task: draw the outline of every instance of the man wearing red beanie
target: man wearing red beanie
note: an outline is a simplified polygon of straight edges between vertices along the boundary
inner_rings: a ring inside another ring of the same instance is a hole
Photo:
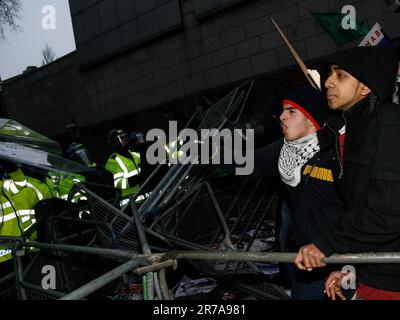
[[[309,86],[296,88],[284,98],[282,105],[283,109],[280,119],[284,138],[256,150],[253,175],[266,177],[279,176],[286,186],[286,198],[292,207],[293,215],[294,238],[298,247],[314,241],[318,236],[324,225],[336,223],[345,211],[345,207],[334,186],[333,175],[330,165],[337,157],[334,148],[321,152],[317,136],[317,132],[324,123],[329,113],[329,108],[326,101],[321,92]],[[297,300],[321,300],[325,298],[324,291],[324,284],[331,270],[325,269],[313,273],[295,269],[292,285],[291,298]]]

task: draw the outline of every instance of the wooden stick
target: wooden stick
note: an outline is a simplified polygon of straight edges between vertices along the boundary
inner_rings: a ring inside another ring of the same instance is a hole
[[[270,19],[279,33],[281,37],[289,49],[292,55],[300,67],[307,79],[313,87],[319,90],[320,90],[319,87],[314,81],[310,75],[308,71],[308,69],[300,57],[297,53],[284,34],[272,17]]]

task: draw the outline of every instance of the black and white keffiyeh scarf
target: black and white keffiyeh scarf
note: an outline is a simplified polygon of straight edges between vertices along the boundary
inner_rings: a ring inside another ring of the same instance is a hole
[[[316,132],[313,134],[308,136],[297,140],[292,141],[288,141],[284,138],[284,144],[281,149],[279,158],[278,165],[279,170],[282,181],[286,184],[293,187],[297,186],[300,182],[301,178],[301,169],[303,165],[317,153],[320,149],[318,140]]]

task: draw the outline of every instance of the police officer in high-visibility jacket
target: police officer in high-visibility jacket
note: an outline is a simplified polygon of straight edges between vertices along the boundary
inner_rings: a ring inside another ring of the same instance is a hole
[[[71,196],[70,193],[74,186],[75,182],[81,183],[85,181],[85,177],[74,173],[66,173],[55,172],[51,173],[46,178],[46,183],[47,187],[50,191],[53,198],[59,198],[68,201],[68,200],[73,203],[78,203],[79,200],[86,200],[86,198],[81,192],[77,191]]]
[[[129,195],[136,193],[140,187],[141,177],[140,175],[141,171],[141,164],[140,153],[131,150],[131,143],[128,135],[123,129],[113,129],[108,133],[107,141],[114,152],[109,158],[106,163],[105,168],[107,170],[113,174],[114,182],[114,187],[121,190],[121,198],[122,200],[121,205],[125,204]],[[141,197],[136,200],[143,200]]]
[[[99,165],[91,159],[90,155],[86,147],[82,143],[72,142],[67,148],[65,154],[67,158],[76,162],[80,163],[93,170],[89,170],[79,175],[75,174],[70,175],[73,181],[71,187],[74,185],[74,182],[78,182],[82,183],[85,182],[89,185],[91,190],[101,197],[109,198],[111,196],[109,187],[113,186],[113,175],[107,170],[103,166]],[[75,188],[75,194],[70,195],[71,201],[75,203],[81,202],[87,198],[83,191]],[[60,183],[59,190],[67,186],[65,181]]]
[[[45,184],[36,179],[25,176],[21,169],[8,164],[2,163],[1,168],[0,191],[1,189],[0,200],[0,236],[20,236],[29,229],[36,221],[34,207],[41,200],[52,196]],[[12,258],[11,247],[4,245],[0,247],[0,263],[8,260]],[[34,240],[37,236],[36,232],[32,232],[29,239]]]
[[[65,154],[68,159],[81,163],[85,165],[90,168],[98,168],[97,164],[93,161],[91,159],[88,151],[82,143],[75,142],[71,142],[68,146]]]

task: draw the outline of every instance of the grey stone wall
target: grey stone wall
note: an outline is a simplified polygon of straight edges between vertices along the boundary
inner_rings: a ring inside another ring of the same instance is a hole
[[[19,79],[9,82],[4,93],[4,99],[9,117],[17,120],[49,136],[57,136],[66,131],[66,126],[72,118],[82,126],[91,125],[148,108],[166,104],[253,77],[263,77],[282,68],[294,65],[294,61],[268,18],[273,17],[283,30],[305,61],[310,61],[333,53],[340,50],[333,41],[311,17],[310,11],[325,12],[332,10],[340,11],[343,5],[353,4],[357,11],[357,18],[363,20],[369,29],[378,21],[392,40],[400,37],[400,14],[388,12],[383,0],[310,0],[306,1],[294,0],[252,0],[244,1],[208,17],[198,20],[195,15],[193,0],[180,0],[184,27],[101,63],[89,69],[80,70],[76,53],[72,53]],[[349,47],[358,45],[359,40],[344,46]]]

